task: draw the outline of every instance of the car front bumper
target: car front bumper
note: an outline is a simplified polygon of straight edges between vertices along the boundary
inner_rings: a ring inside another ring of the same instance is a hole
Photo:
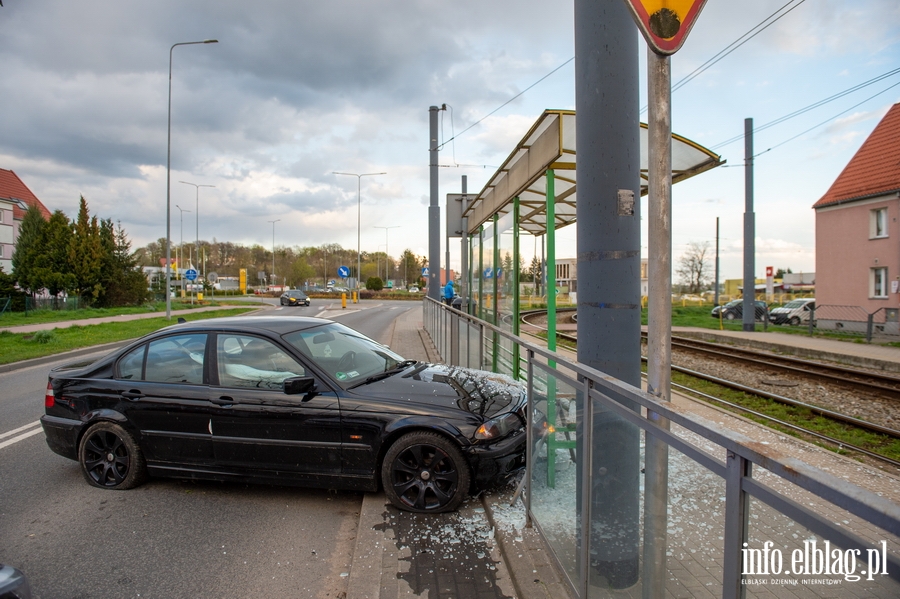
[[[496,442],[488,445],[476,445],[468,448],[467,455],[473,474],[472,486],[474,490],[479,490],[505,484],[525,467],[526,431],[522,429],[515,433]]]

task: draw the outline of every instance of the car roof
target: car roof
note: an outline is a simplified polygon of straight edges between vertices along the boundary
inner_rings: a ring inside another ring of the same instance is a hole
[[[219,318],[176,324],[161,330],[167,332],[173,332],[178,330],[211,331],[224,329],[237,330],[249,332],[260,331],[265,331],[279,335],[334,323],[330,320],[313,317],[258,316],[236,316]]]

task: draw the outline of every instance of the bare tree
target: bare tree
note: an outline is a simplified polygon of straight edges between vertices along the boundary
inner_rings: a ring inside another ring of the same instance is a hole
[[[711,268],[707,263],[709,251],[709,242],[689,242],[685,251],[678,260],[678,265],[675,272],[679,277],[680,282],[687,287],[690,293],[700,293],[711,282]]]

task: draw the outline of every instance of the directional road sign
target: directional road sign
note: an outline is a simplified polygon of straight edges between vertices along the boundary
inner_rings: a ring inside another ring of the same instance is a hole
[[[342,278],[348,278],[350,275],[350,271],[348,267],[346,266],[340,266],[337,271],[338,276]]]
[[[187,269],[184,274],[185,278],[189,280],[189,281],[193,281],[197,279],[198,275],[198,271],[195,269]]]
[[[707,0],[625,0],[648,44],[657,54],[666,55],[674,54],[680,48]]]

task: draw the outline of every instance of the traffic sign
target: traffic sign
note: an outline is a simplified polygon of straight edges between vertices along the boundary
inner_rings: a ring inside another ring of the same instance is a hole
[[[422,277],[426,277],[429,276],[429,271],[428,267],[423,267],[421,270]]]
[[[705,4],[707,0],[624,0],[630,9],[637,24],[648,44],[657,54],[666,55],[673,54],[679,50],[692,27],[699,13]]]
[[[337,271],[338,276],[342,278],[348,278],[350,275],[350,271],[348,267],[346,266],[340,266]]]
[[[198,275],[198,271],[194,269],[187,269],[184,274],[185,278],[189,280],[189,281],[193,281],[197,279]]]

